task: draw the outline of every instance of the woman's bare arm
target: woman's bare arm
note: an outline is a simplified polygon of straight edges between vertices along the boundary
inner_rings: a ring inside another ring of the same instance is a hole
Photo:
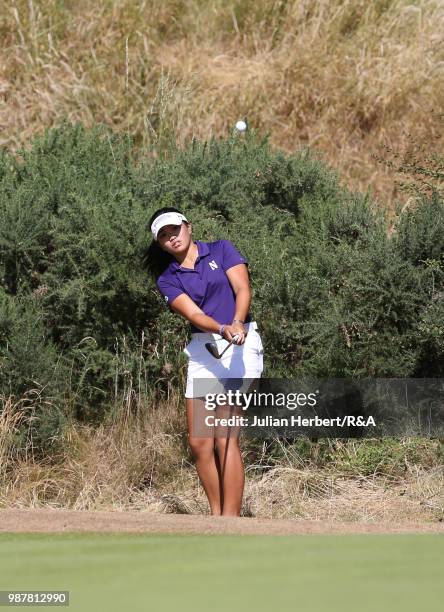
[[[251,292],[247,267],[245,264],[238,264],[228,269],[226,273],[230,283],[236,296],[236,307],[234,319],[244,321],[248,314],[251,302]]]
[[[193,301],[187,294],[183,293],[174,299],[170,304],[171,309],[178,313],[204,332],[218,333],[221,324],[211,317],[207,316],[203,312]]]

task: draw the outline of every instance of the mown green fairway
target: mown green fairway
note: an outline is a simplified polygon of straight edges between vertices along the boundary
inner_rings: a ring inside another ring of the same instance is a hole
[[[250,536],[197,536],[121,534],[0,534],[0,590],[29,589],[70,590],[70,610],[88,610],[219,611],[248,610],[274,612],[289,610],[374,612],[386,611],[427,611],[442,610],[444,598],[444,538],[438,535]]]

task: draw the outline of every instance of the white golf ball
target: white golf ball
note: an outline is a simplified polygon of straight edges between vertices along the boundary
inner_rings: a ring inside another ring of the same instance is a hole
[[[242,120],[240,120],[236,122],[235,126],[238,131],[242,132],[246,130],[247,128],[246,122]]]

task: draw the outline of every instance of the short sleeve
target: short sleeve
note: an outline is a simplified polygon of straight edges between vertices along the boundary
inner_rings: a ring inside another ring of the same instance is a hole
[[[172,282],[172,279],[166,279],[161,276],[157,280],[156,284],[160,292],[164,298],[167,304],[171,304],[172,301],[181,294],[185,293],[183,289]]]
[[[227,240],[222,240],[223,252],[223,268],[225,272],[230,268],[234,266],[242,263],[248,265],[247,260],[243,257],[232,243],[231,241]]]

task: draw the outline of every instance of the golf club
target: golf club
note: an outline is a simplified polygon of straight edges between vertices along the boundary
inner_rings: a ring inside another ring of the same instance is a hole
[[[238,339],[238,334],[234,335],[225,348],[220,354],[218,348],[216,341],[214,342],[210,342],[205,344],[205,346],[212,356],[216,358],[216,359],[220,359],[228,348],[229,348],[234,341]]]

